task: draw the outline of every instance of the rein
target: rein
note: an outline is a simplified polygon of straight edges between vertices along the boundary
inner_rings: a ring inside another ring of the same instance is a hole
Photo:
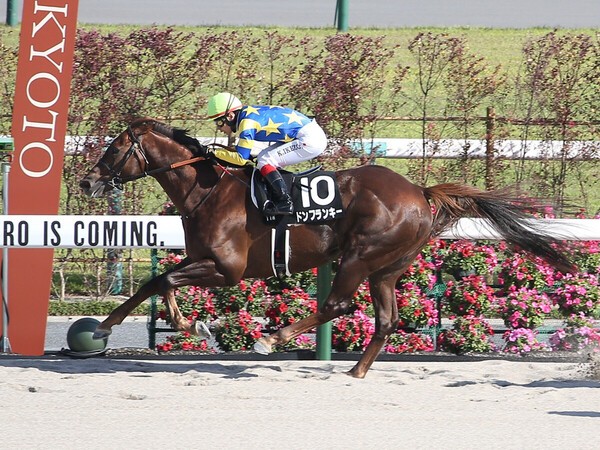
[[[203,157],[195,157],[189,159],[171,164],[167,166],[155,169],[136,175],[122,178],[122,182],[128,181],[132,181],[146,177],[151,176],[169,171],[184,166],[193,164],[200,161],[207,160]]]
[[[196,157],[174,163],[167,166],[147,171],[137,175],[121,178],[121,182],[131,181],[166,172],[184,166],[193,164],[197,162],[210,159],[206,157]],[[213,164],[220,168],[225,173],[246,185],[249,185],[238,178],[226,167],[221,164],[214,158],[210,158]],[[142,146],[137,137],[133,146],[137,144],[139,147],[147,162]],[[218,143],[212,143],[210,145],[227,149],[227,147]]]
[[[123,183],[140,179],[149,176],[151,176],[165,172],[187,165],[188,165],[207,159],[203,157],[196,157],[186,160],[174,163],[168,166],[150,170],[145,170],[141,173],[136,175],[126,177],[122,177],[121,172],[128,161],[134,154],[138,159],[143,158],[146,169],[149,164],[147,157],[141,142],[129,125],[127,129],[127,133],[131,141],[131,145],[121,160],[113,167],[100,160],[99,164],[104,166],[108,170],[112,177],[110,184],[115,188],[122,190]],[[137,146],[139,151],[135,152]]]
[[[227,174],[247,186],[248,184],[233,174],[228,168],[224,166],[213,156],[211,157],[210,153],[206,156],[200,156],[173,163],[167,166],[149,170],[145,170],[140,174],[124,177],[120,176],[123,168],[129,159],[134,155],[139,159],[143,158],[146,169],[149,164],[145,151],[140,140],[129,126],[126,130],[131,142],[131,145],[121,160],[113,167],[109,166],[105,163],[102,163],[113,177],[110,183],[113,187],[122,190],[123,188],[123,183],[136,180],[166,172],[185,166],[210,159],[212,163],[221,169],[221,173],[217,181],[192,210],[183,217],[189,218],[192,213],[204,204],[217,186],[220,180]],[[210,145],[227,149],[226,146],[216,143]]]

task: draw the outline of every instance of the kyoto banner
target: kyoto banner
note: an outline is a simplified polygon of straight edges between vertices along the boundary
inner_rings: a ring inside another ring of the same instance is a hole
[[[12,126],[14,149],[8,184],[8,214],[56,214],[58,210],[73,63],[73,57],[77,23],[78,0],[23,0],[23,7]],[[9,317],[7,334],[12,352],[27,355],[43,355],[53,259],[53,249],[12,249],[8,249],[8,291],[7,298]]]

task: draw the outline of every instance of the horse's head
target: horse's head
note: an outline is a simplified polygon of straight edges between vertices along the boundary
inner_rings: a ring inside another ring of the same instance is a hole
[[[180,167],[207,160],[209,148],[187,134],[187,130],[172,127],[148,118],[135,120],[116,138],[110,144],[101,158],[79,184],[87,196],[98,197],[116,188],[120,190],[125,182],[148,176],[157,177],[161,174]],[[195,174],[192,182],[196,183]]]
[[[121,189],[124,182],[143,177],[149,169],[149,162],[143,142],[156,123],[150,119],[138,119],[131,124],[109,144],[101,158],[85,177],[78,183],[86,195],[93,197],[99,197],[116,188]]]

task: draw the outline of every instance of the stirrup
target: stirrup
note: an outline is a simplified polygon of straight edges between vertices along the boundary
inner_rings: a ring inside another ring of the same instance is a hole
[[[266,202],[264,209],[264,215],[293,215],[293,205],[291,201],[287,200],[284,200],[277,203],[271,202]]]

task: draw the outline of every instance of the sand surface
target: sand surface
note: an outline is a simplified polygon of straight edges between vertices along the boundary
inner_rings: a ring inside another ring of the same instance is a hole
[[[506,361],[502,360],[463,362],[376,362],[364,380],[353,379],[345,374],[355,363],[348,361],[219,361],[40,358],[28,359],[0,357],[0,429],[3,449],[75,449],[90,448],[111,449],[186,448],[209,449],[462,449],[480,448],[495,449],[588,449],[596,447],[600,430],[600,383],[594,363]]]

